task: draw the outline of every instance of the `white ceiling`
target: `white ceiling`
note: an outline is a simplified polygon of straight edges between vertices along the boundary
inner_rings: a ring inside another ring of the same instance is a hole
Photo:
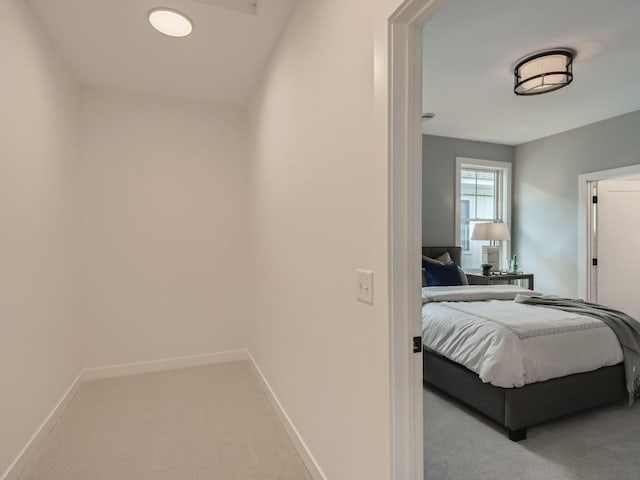
[[[518,144],[640,109],[640,0],[453,0],[424,28],[424,89],[423,112],[436,112],[436,119],[423,122],[423,133],[508,144]],[[532,52],[553,47],[568,47],[578,51],[573,65],[574,79],[572,84],[555,92],[531,97],[518,97],[513,92],[513,67],[520,58]]]
[[[220,6],[234,7],[246,11],[248,0],[29,0],[36,14],[80,81],[84,85],[207,102],[223,106],[244,107],[251,96],[297,0],[258,0],[256,16]],[[150,9],[163,6],[183,11],[193,21],[194,29],[192,36],[182,38],[173,38],[162,35],[149,25],[147,14]]]

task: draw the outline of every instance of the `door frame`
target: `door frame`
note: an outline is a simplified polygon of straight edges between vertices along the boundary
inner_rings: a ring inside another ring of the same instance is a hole
[[[421,336],[421,270],[419,264],[422,242],[421,214],[422,200],[422,29],[449,0],[406,0],[389,19],[389,255],[390,383],[391,427],[391,479],[396,480],[415,480],[424,478],[423,450],[424,446],[423,426],[422,355],[413,353],[412,337]]]
[[[593,203],[592,203],[590,187],[595,182],[607,180],[620,179],[631,176],[640,176],[640,164],[588,173],[579,175],[579,200],[578,237],[578,275],[579,297],[591,301],[592,270],[591,259],[593,258],[592,251],[592,234],[591,236],[592,225],[591,216]]]

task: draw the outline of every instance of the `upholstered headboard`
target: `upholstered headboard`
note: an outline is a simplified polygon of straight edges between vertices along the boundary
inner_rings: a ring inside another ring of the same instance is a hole
[[[446,247],[422,247],[422,255],[432,258],[436,258],[444,253],[449,252],[452,259],[456,264],[461,265],[461,247],[455,246],[450,246]]]

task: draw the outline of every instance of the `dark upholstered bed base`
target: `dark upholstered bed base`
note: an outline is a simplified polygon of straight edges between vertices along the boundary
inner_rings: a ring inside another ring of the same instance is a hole
[[[628,397],[625,386],[625,379],[623,363],[590,372],[575,374],[551,380],[526,385],[520,388],[502,388],[483,383],[475,373],[462,366],[451,361],[428,349],[423,350],[423,377],[424,381],[440,389],[499,423],[508,429],[510,439],[516,441],[526,439],[526,429],[530,426],[623,399]]]

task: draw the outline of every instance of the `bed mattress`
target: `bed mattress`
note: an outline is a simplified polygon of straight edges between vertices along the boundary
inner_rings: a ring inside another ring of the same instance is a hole
[[[594,370],[623,362],[622,350],[613,331],[602,322],[594,318],[536,306],[515,303],[513,299],[519,293],[530,294],[534,292],[515,286],[489,286],[439,287],[423,287],[422,319],[423,344],[430,349],[478,374],[482,381],[503,388],[521,387],[527,384]]]

